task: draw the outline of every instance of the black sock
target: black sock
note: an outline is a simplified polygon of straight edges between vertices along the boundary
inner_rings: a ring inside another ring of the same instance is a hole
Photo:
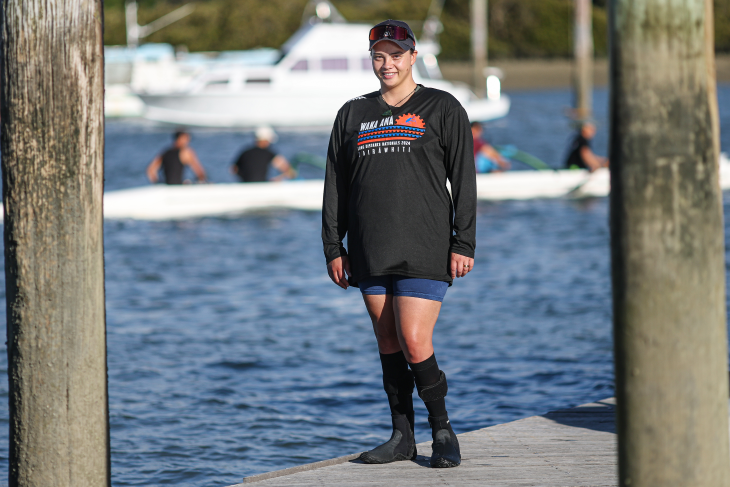
[[[394,386],[399,389],[399,394],[388,394],[388,398],[390,409],[392,414],[413,414],[412,389],[412,378],[411,381],[411,387],[406,390],[400,390],[404,387],[399,387],[399,381],[407,381],[410,374],[408,370],[408,364],[402,351],[391,354],[380,354],[384,385],[389,382],[393,382]]]
[[[411,363],[410,367],[413,372],[417,386],[422,387],[433,385],[439,381],[441,372],[440,371],[434,354],[423,362],[417,363]],[[445,398],[441,398],[434,401],[424,402],[430,416],[435,417],[446,415]]]

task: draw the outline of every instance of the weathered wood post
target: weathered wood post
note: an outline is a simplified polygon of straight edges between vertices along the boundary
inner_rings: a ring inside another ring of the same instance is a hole
[[[486,92],[486,79],[484,74],[484,70],[487,66],[487,0],[471,0],[471,34],[473,65],[473,82],[476,96],[484,97]]]
[[[2,0],[2,36],[0,78],[2,85],[0,104],[7,315],[10,430],[9,485],[27,487],[97,487],[110,485],[110,472],[105,326],[102,198],[103,184],[103,19],[102,0]]]
[[[594,54],[592,32],[592,7],[591,0],[574,0],[574,60],[575,64],[574,81],[575,116],[579,119],[585,119],[590,117],[592,113],[593,69],[593,58]]]
[[[125,16],[126,32],[127,46],[131,48],[136,48],[139,44],[139,28],[137,15],[138,11],[136,0],[125,0]]]
[[[728,443],[728,386],[722,198],[718,177],[718,135],[712,38],[712,0],[612,0],[610,11],[611,53],[611,224],[617,412],[619,440],[619,480],[621,486],[726,487],[730,484],[730,455]]]

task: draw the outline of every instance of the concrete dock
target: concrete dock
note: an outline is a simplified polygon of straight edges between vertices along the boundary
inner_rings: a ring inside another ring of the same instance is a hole
[[[231,487],[242,487],[251,483],[263,486],[373,486],[379,485],[428,487],[433,486],[543,486],[547,487],[588,486],[615,486],[617,482],[617,470],[615,422],[615,400],[610,398],[574,408],[555,411],[458,435],[463,458],[462,466],[450,469],[432,469],[427,466],[431,451],[430,441],[417,444],[419,454],[416,461],[404,461],[383,465],[367,465],[356,460],[360,453],[343,457],[244,478],[242,483]]]

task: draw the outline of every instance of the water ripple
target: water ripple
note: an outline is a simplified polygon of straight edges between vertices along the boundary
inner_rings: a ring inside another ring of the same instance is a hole
[[[390,423],[372,329],[357,289],[344,291],[331,284],[325,273],[319,237],[321,215],[317,212],[271,211],[237,218],[211,218],[180,222],[109,221],[105,223],[109,385],[113,475],[114,486],[220,486],[236,483],[244,476],[360,451],[389,436]],[[478,206],[478,242],[475,271],[449,289],[436,330],[437,356],[450,381],[448,404],[456,431],[462,432],[612,395],[613,382],[607,200],[485,203]],[[487,130],[496,143],[517,143],[546,160],[557,161],[566,128],[554,120],[571,98],[566,91],[516,95],[510,117]],[[111,189],[144,184],[143,167],[168,137],[166,130],[110,122],[107,131],[107,187]],[[229,179],[227,168],[240,145],[250,140],[250,135],[232,132],[196,131],[193,143],[215,182]],[[297,134],[281,138],[286,156],[304,150],[323,155],[327,137]],[[417,440],[429,439],[425,407],[417,400]],[[721,109],[724,147],[730,147],[728,111]],[[7,426],[0,429],[0,460],[8,458]],[[605,118],[605,91],[597,93],[598,118]],[[605,124],[596,146],[605,154]],[[7,406],[0,409],[0,423],[8,424]],[[0,381],[0,395],[7,397],[7,381]],[[0,478],[7,477],[7,462],[1,461]],[[730,88],[721,86],[720,97],[730,98]],[[0,368],[7,370],[6,353],[1,353]]]

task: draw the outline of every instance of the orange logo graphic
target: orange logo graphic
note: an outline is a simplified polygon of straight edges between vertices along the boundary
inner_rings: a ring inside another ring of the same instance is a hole
[[[425,123],[421,117],[417,115],[413,114],[404,114],[397,118],[394,125],[409,126],[419,128],[425,128]]]

